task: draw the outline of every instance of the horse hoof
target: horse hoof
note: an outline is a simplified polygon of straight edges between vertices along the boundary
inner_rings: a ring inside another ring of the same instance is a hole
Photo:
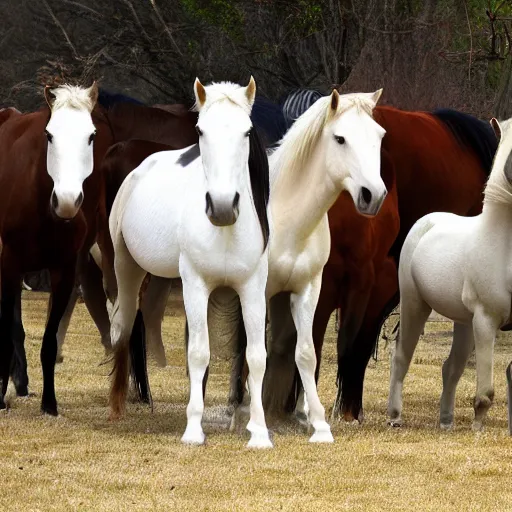
[[[42,404],[41,407],[41,412],[46,415],[57,417],[58,415],[57,405],[55,404],[48,405]]]
[[[315,432],[311,437],[309,440],[310,443],[334,443],[334,439],[331,432],[329,431],[324,431],[322,432]]]
[[[482,432],[483,430],[483,425],[482,421],[478,421],[474,420],[472,424],[472,431],[476,433]]]
[[[334,439],[331,432],[330,427],[326,422],[321,422],[324,424],[316,425],[314,433],[309,440],[309,442],[314,443],[333,443]]]
[[[387,425],[394,428],[398,428],[402,427],[402,420],[399,418],[395,419],[389,419],[387,423]]]
[[[28,387],[24,385],[20,385],[19,387],[16,387],[16,396],[20,398],[28,397],[29,396],[29,392]]]
[[[274,448],[267,431],[266,435],[260,434],[252,434],[250,439],[247,445],[247,448],[261,449],[265,449]]]
[[[56,358],[56,364],[59,364],[63,362],[64,361],[64,357],[62,355],[58,355]]]
[[[197,446],[205,444],[205,437],[204,433],[201,428],[197,429],[187,427],[187,428],[181,439],[182,444],[195,445]]]
[[[454,426],[453,422],[449,423],[440,423],[440,429],[444,431],[452,431]]]

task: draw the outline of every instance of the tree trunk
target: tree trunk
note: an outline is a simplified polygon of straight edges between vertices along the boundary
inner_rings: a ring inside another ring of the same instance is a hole
[[[496,101],[494,111],[497,118],[501,120],[512,117],[512,54],[509,54],[503,68],[499,90]]]

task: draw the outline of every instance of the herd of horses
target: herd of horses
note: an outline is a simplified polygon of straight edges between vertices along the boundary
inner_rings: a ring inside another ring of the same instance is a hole
[[[443,371],[442,426],[452,425],[455,387],[471,351],[476,346],[478,379],[474,421],[479,427],[492,400],[492,352],[487,339],[511,322],[506,252],[506,220],[512,197],[512,129],[507,122],[490,124],[458,111],[411,112],[377,104],[382,92],[322,95],[309,90],[292,93],[281,106],[257,95],[253,78],[246,87],[224,82],[203,86],[198,80],[194,83],[195,109],[185,105],[146,105],[121,95],[112,95],[94,85],[88,88],[63,85],[44,89],[46,105],[36,112],[23,114],[11,107],[0,110],[0,238],[1,242],[0,409],[6,409],[5,395],[10,376],[20,397],[29,393],[21,309],[21,285],[25,273],[49,269],[51,292],[41,354],[43,375],[42,412],[57,416],[54,371],[80,286],[85,303],[114,362],[110,398],[111,418],[123,415],[130,379],[140,401],[152,403],[147,368],[146,349],[163,367],[166,363],[160,326],[173,279],[182,279],[186,318],[187,366],[191,385],[184,442],[201,445],[205,439],[201,424],[211,348],[221,344],[220,331],[229,342],[232,361],[229,402],[234,411],[243,403],[247,382],[250,393],[249,447],[271,447],[264,415],[294,415],[313,426],[312,442],[333,441],[316,388],[325,333],[332,312],[339,310],[337,396],[331,416],[363,422],[363,387],[366,368],[375,349],[383,322],[400,301],[401,329],[392,371],[389,412],[391,425],[400,425],[402,383],[423,325],[432,307],[455,321],[454,345]],[[477,279],[470,269],[479,265],[462,257],[488,243],[484,268],[496,266],[491,285],[485,271]],[[445,261],[461,231],[471,232],[477,225],[482,237],[460,242],[460,256]],[[425,257],[422,239],[440,232],[441,242],[434,239]],[[505,209],[502,217],[488,217],[494,200]],[[450,218],[427,216],[434,212],[450,212]],[[475,217],[468,229],[459,217]],[[489,289],[501,294],[498,308]],[[491,225],[502,227],[492,239]],[[482,213],[484,186],[489,184]]]

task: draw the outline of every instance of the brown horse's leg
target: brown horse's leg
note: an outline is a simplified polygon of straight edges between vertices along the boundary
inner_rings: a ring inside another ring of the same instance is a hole
[[[56,416],[58,415],[56,398],[55,393],[54,374],[57,352],[57,333],[61,319],[69,303],[73,288],[75,284],[75,262],[64,270],[51,270],[51,308],[43,339],[41,351],[41,361],[43,372],[43,390],[41,406],[41,412]]]
[[[2,289],[1,304],[0,327],[0,410],[6,409],[5,398],[7,390],[12,359],[14,351],[13,342],[13,334],[14,316],[16,301],[16,281],[19,287],[21,283],[21,275],[18,281],[14,275],[6,270],[4,265],[2,268]]]
[[[70,299],[60,323],[59,328],[57,334],[57,341],[58,345],[57,356],[56,362],[59,363],[63,362],[63,357],[62,352],[63,346],[72,315],[78,299],[78,286],[79,285],[75,284]],[[50,312],[51,307],[49,302],[48,309],[48,313],[47,320],[48,320]]]
[[[25,333],[22,322],[21,288],[20,286],[18,290],[16,287],[16,296],[14,314],[13,336],[14,350],[11,366],[11,375],[16,391],[18,397],[29,396],[28,385],[27,361],[24,344],[25,338]]]
[[[360,330],[355,338],[351,348],[339,359],[339,380],[338,395],[336,401],[341,410],[334,411],[348,420],[356,419],[362,423],[363,417],[363,410],[362,405],[364,378],[367,365],[374,351],[382,325],[385,320],[398,303],[398,285],[396,265],[392,258],[387,258],[380,269],[376,277],[376,282],[372,290],[362,325]]]
[[[106,352],[110,352],[112,348],[110,337],[110,321],[106,305],[107,300],[103,286],[103,280],[102,273],[89,253],[83,254],[79,257],[78,268],[79,278],[83,294],[84,302],[101,336],[101,342]]]

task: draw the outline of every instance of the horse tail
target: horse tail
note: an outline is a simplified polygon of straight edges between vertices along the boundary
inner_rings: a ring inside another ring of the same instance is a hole
[[[431,114],[446,126],[456,139],[461,147],[465,149],[471,149],[480,162],[482,169],[488,177],[491,170],[494,157],[498,145],[498,141],[494,132],[489,123],[480,120],[473,116],[451,109],[438,109]]]
[[[145,327],[142,313],[140,309],[137,312],[129,342],[129,347],[131,366],[131,373],[135,390],[139,401],[149,404],[153,410],[153,405],[147,370],[146,339]]]

